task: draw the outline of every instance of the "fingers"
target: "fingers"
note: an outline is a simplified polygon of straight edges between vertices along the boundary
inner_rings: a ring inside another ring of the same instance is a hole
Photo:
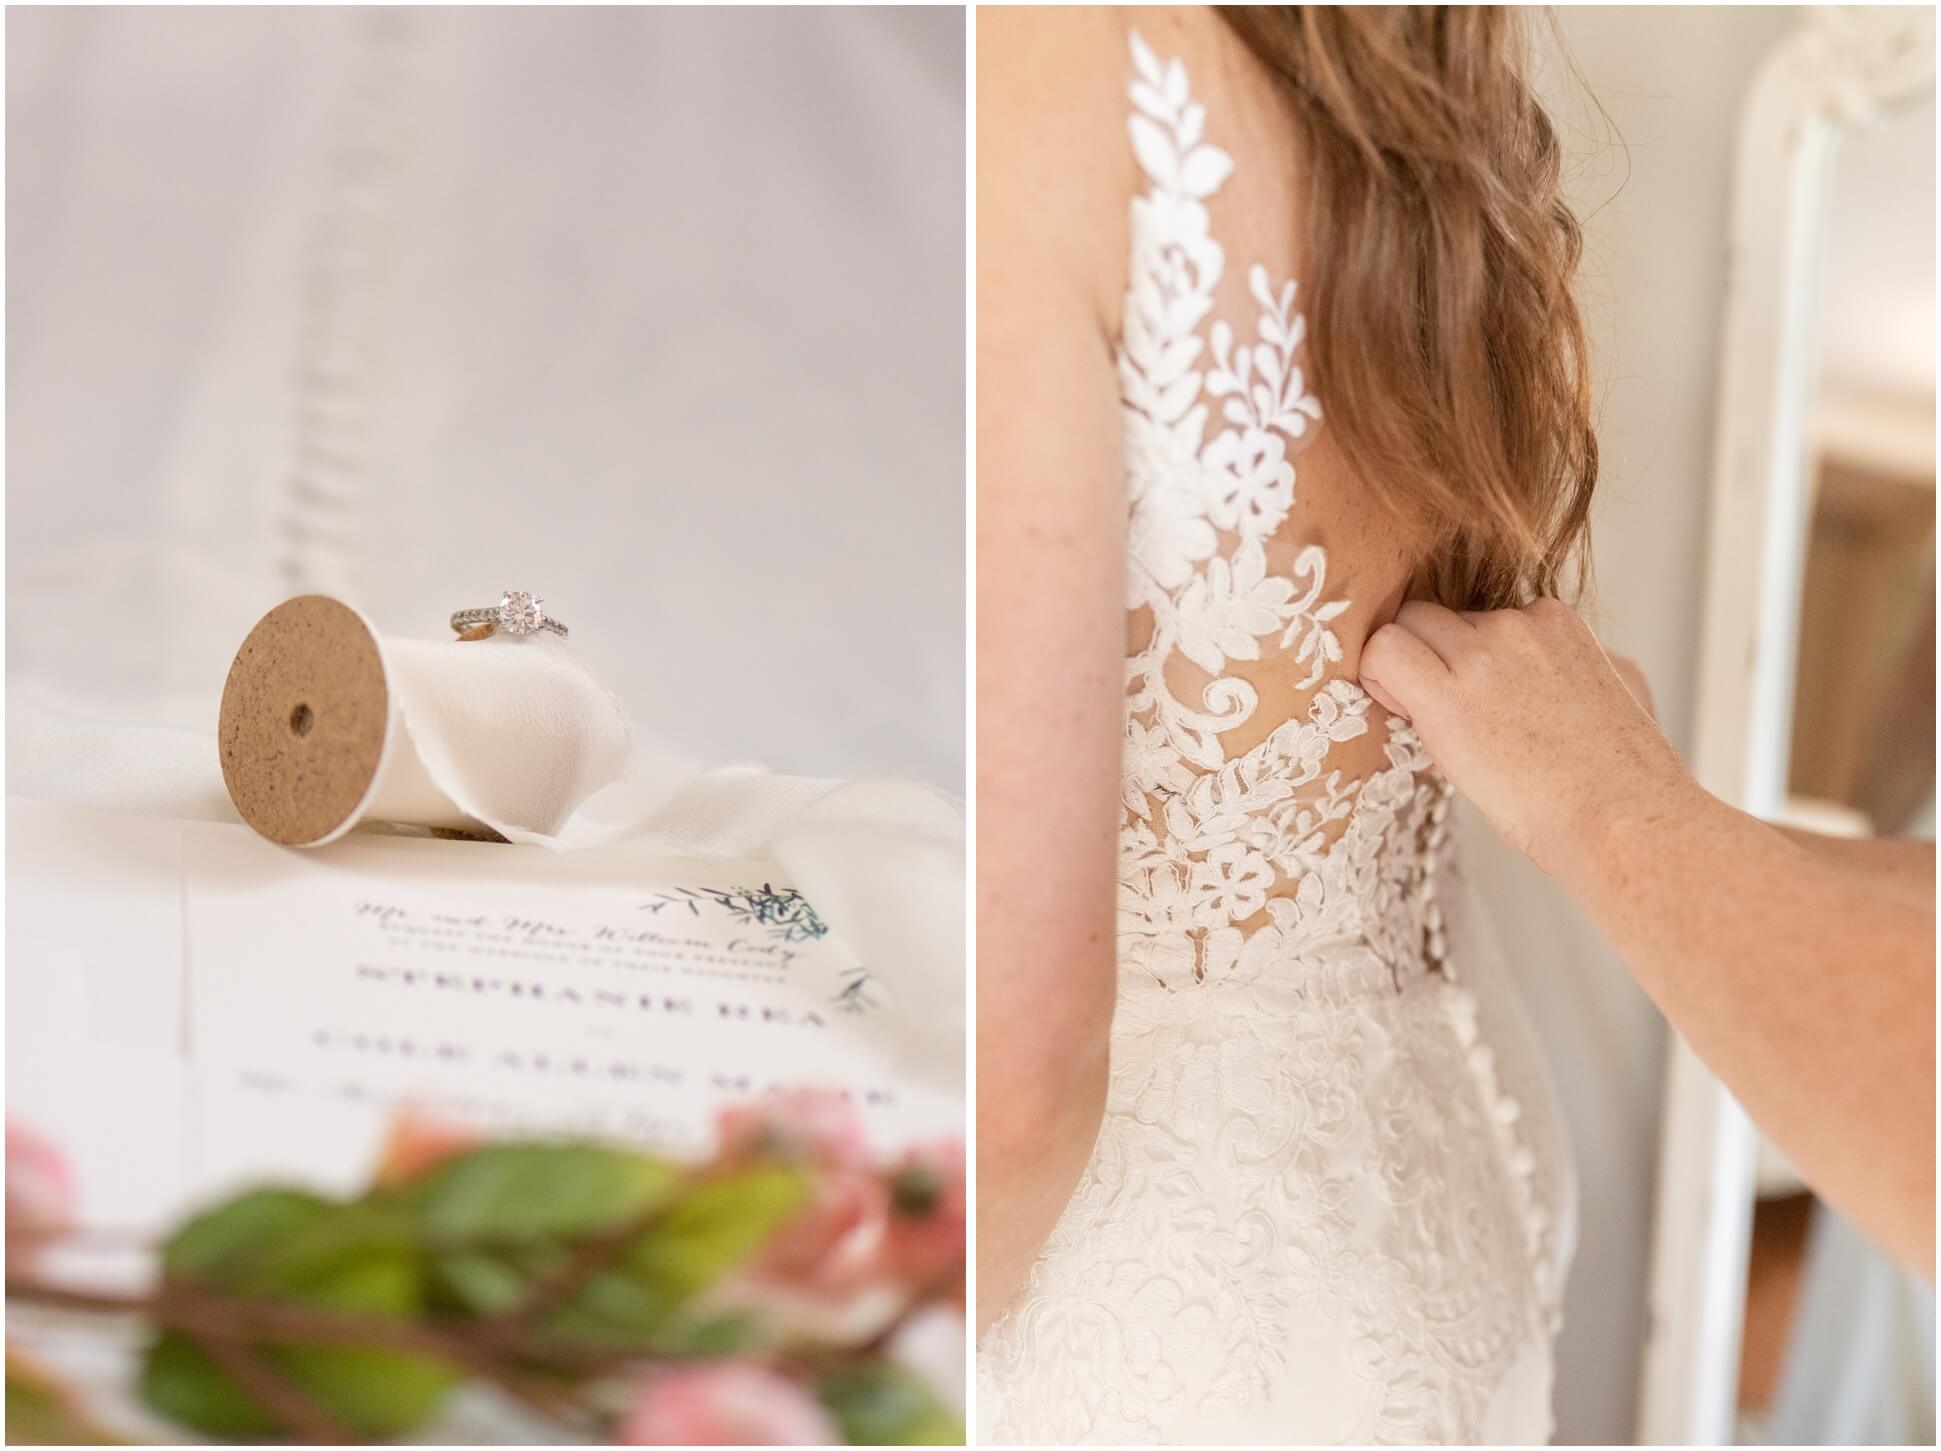
[[[1443,658],[1423,638],[1399,623],[1390,623],[1373,632],[1363,647],[1360,664],[1360,684],[1371,696],[1392,713],[1411,720],[1419,708],[1449,686],[1452,676]]]
[[[1457,612],[1424,600],[1402,604],[1393,623],[1375,632],[1364,647],[1361,665],[1362,686],[1382,705],[1422,726],[1421,713],[1455,690],[1459,674],[1467,689],[1493,689],[1486,682],[1521,681],[1528,685],[1578,673],[1585,658],[1602,662],[1605,654],[1579,614],[1561,601],[1544,597],[1523,607],[1488,611]],[[1617,669],[1631,693],[1648,712],[1650,697],[1635,669],[1626,662]]]
[[[1475,625],[1462,615],[1443,606],[1427,601],[1413,600],[1403,604],[1398,611],[1394,623],[1426,643],[1444,662],[1451,663],[1475,639]]]

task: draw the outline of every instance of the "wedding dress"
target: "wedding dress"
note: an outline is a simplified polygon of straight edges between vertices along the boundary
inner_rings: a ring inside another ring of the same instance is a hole
[[[1118,352],[1130,505],[1128,606],[1140,646],[1129,656],[1119,886],[1119,980],[1108,1107],[1089,1166],[1018,1298],[985,1338],[980,1364],[992,1441],[1015,1443],[1445,1443],[1548,1440],[1553,1334],[1574,1231],[1574,1182],[1548,1075],[1466,895],[1449,837],[1450,794],[1405,723],[1387,716],[1344,674],[1327,550],[1305,538],[1291,447],[1316,433],[1324,416],[1299,364],[1305,326],[1293,285],[1251,268],[1252,343],[1212,315],[1225,260],[1206,205],[1232,173],[1179,62],[1162,63],[1135,35],[1130,132],[1147,188],[1132,204],[1132,263]],[[1276,657],[1311,696],[1248,751],[1229,755],[1221,737],[1249,724],[1261,697],[1228,663]]]

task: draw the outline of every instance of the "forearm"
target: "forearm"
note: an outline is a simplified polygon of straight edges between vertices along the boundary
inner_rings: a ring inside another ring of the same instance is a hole
[[[1834,837],[1785,825],[1775,828],[1789,840],[1830,866],[1862,875],[1869,884],[1931,914],[1935,908],[1936,847],[1933,841],[1889,837],[1875,838]]]
[[[1501,834],[1556,877],[1579,900],[1672,1024],[1813,1186],[1897,1257],[1932,1277],[1934,1256],[1934,912],[1909,903],[1906,878],[1891,892],[1864,871],[1840,868],[1698,788],[1582,617],[1554,600],[1538,600],[1524,608],[1463,615],[1411,600],[1363,647],[1361,681],[1384,706],[1410,716],[1433,758]]]
[[[1054,773],[1023,756],[1019,741],[996,727],[980,730],[977,945],[977,1333],[1011,1301],[1069,1198],[1091,1153],[1103,1113],[1116,989],[1114,869],[1117,753],[1109,749],[1072,750],[1070,762]],[[1103,720],[1116,706],[1107,677],[1094,690]]]
[[[979,20],[977,158],[977,802],[978,1262],[976,1322],[979,1333],[1013,1297],[1083,1172],[1102,1118],[1115,990],[1116,885],[1125,733],[1126,444],[1113,342],[1129,273],[1131,165],[1123,127],[1123,20],[1108,8],[1017,7],[986,12]]]
[[[1587,909],[1656,1003],[1812,1186],[1900,1259],[1932,1278],[1934,1246],[1934,917],[1856,872],[1835,870],[1779,833],[1693,787],[1668,793],[1655,807],[1615,815],[1584,831],[1556,873]]]
[[[1087,1035],[1056,1062],[1028,1065],[1000,1048],[986,1052],[987,1033],[999,1033],[980,1016],[977,1155],[977,1299],[974,1324],[979,1337],[1015,1296],[1070,1199],[1089,1160],[1103,1116],[1109,1068],[1106,1030]]]

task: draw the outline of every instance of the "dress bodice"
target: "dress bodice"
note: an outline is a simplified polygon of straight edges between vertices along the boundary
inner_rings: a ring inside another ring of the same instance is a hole
[[[1177,60],[1165,65],[1135,35],[1130,136],[1148,186],[1132,203],[1132,257],[1118,353],[1130,514],[1126,602],[1137,644],[1128,657],[1119,907],[1121,933],[1143,938],[1121,965],[1174,985],[1229,969],[1244,940],[1268,931],[1275,955],[1299,952],[1303,942],[1363,937],[1391,988],[1433,966],[1444,938],[1432,873],[1445,844],[1446,793],[1406,723],[1386,717],[1341,667],[1345,652],[1336,625],[1352,603],[1330,588],[1328,550],[1302,536],[1296,457],[1322,426],[1323,410],[1301,366],[1306,327],[1294,281],[1273,281],[1264,265],[1248,269],[1252,339],[1212,315],[1227,256],[1211,232],[1207,202],[1232,173],[1232,158],[1206,137],[1206,115]],[[1260,731],[1258,690],[1231,670],[1233,662],[1275,660],[1307,704],[1245,751],[1230,751],[1224,738]],[[1348,742],[1361,742],[1350,770],[1334,759]],[[1379,756],[1365,749],[1374,731],[1386,736]]]

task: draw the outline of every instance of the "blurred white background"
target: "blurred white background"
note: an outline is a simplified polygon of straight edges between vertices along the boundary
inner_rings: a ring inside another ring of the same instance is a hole
[[[158,755],[208,754],[228,660],[258,615],[301,586],[340,591],[390,634],[444,637],[446,613],[520,587],[542,592],[649,741],[702,765],[742,759],[805,775],[910,778],[964,789],[964,20],[957,10],[446,9],[373,11],[282,8],[28,10],[8,13],[7,521],[10,790],[144,805],[139,782],[88,769],[88,752],[114,754],[135,727]]]

